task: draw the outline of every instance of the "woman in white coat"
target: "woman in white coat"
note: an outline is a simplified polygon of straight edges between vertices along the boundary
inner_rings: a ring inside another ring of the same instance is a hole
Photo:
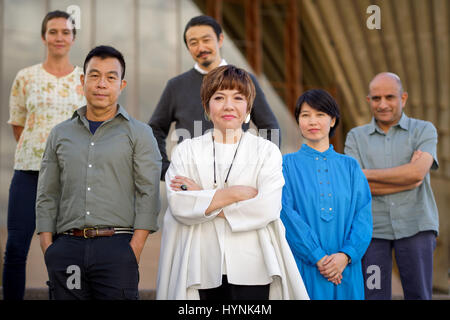
[[[282,188],[284,184],[281,153],[275,144],[241,129],[244,121],[248,122],[255,94],[255,88],[247,72],[231,65],[216,68],[206,75],[201,88],[202,103],[206,114],[214,124],[214,129],[202,136],[185,140],[177,146],[172,154],[171,163],[165,178],[169,205],[164,218],[157,284],[157,299],[177,299],[228,300],[251,299],[265,300],[270,299],[308,299],[308,295],[285,237],[285,230],[280,218]]]

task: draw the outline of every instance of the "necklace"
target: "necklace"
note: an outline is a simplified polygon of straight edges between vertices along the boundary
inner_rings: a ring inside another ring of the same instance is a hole
[[[244,133],[242,133],[237,147],[234,154],[231,164],[228,170],[224,184],[225,187],[228,187],[227,181],[236,156],[238,150]],[[216,172],[215,151],[215,146],[214,137],[212,133],[213,150],[214,166],[214,189],[218,188],[217,187]]]

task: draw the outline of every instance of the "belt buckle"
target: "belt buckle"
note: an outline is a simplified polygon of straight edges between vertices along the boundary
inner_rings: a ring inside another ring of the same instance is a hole
[[[89,228],[84,228],[83,231],[83,237],[87,239],[88,238],[92,238],[96,236],[98,236],[98,228],[96,227],[87,227]],[[86,233],[86,232],[90,230],[96,230],[96,235],[94,236],[89,237]]]

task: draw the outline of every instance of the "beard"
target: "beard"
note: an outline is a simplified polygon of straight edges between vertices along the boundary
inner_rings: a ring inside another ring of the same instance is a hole
[[[208,68],[213,62],[214,61],[205,61],[200,64],[205,68]]]

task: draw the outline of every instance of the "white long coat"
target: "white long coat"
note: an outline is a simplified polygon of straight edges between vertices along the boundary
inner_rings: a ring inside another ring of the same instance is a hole
[[[166,174],[166,186],[169,205],[164,218],[157,283],[157,299],[199,299],[198,289],[219,286],[221,282],[223,258],[226,254],[226,271],[229,282],[235,284],[265,284],[270,283],[270,299],[309,299],[294,258],[285,237],[285,229],[279,217],[281,206],[281,195],[284,182],[282,171],[282,155],[274,143],[246,132],[243,137],[228,180],[228,185],[243,185],[255,187],[258,191],[258,195],[252,199],[231,204],[222,209],[226,218],[226,226],[228,233],[219,227],[223,220],[216,217],[220,209],[207,216],[203,213],[208,207],[215,193],[213,186],[214,179],[213,150],[211,133],[192,139],[187,139],[177,146],[172,155],[171,164]],[[194,180],[204,190],[198,191],[171,191],[170,181],[176,175],[184,176]]]

